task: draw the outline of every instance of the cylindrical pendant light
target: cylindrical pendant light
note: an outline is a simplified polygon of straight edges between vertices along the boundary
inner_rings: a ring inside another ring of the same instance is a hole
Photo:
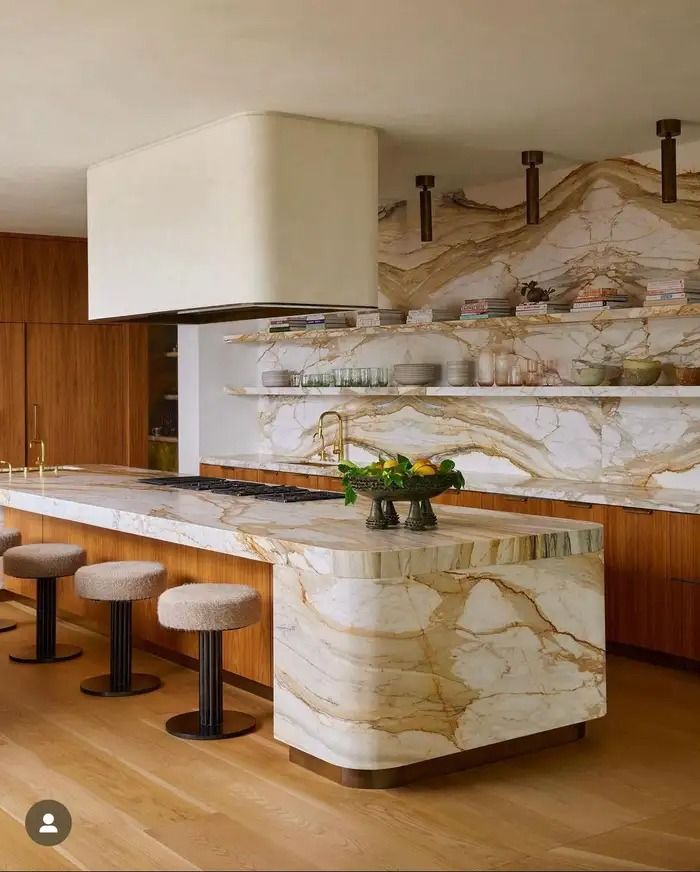
[[[681,121],[677,119],[661,119],[656,122],[656,135],[662,138],[661,147],[662,203],[676,203],[677,197],[676,143],[674,137],[679,136],[681,132]]]
[[[434,187],[435,183],[435,176],[425,174],[416,176],[415,181],[416,187],[420,188],[420,212],[421,234],[421,242],[432,241],[432,209],[430,189]]]
[[[526,167],[526,210],[527,224],[539,224],[539,173],[538,166],[543,163],[543,152],[540,150],[528,150],[522,152],[521,157],[522,165]]]

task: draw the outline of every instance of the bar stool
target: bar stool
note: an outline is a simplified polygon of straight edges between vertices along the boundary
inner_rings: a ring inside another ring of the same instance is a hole
[[[22,663],[48,663],[74,659],[82,654],[82,649],[77,646],[56,643],[56,579],[73,575],[86,561],[85,551],[80,547],[66,544],[42,543],[12,547],[3,554],[4,572],[11,577],[25,579],[37,579],[36,646],[26,646],[10,656],[11,661]]]
[[[158,617],[161,625],[174,629],[197,632],[199,636],[199,710],[180,714],[170,718],[165,725],[167,732],[180,738],[204,740],[229,738],[255,730],[256,719],[247,713],[223,710],[222,632],[249,626],[259,622],[261,613],[261,598],[257,591],[247,586],[235,584],[193,583],[169,589],[160,596],[158,602]]]
[[[19,531],[11,528],[0,528],[0,557],[11,547],[18,546],[21,542],[21,535]],[[15,622],[4,619],[0,619],[0,633],[9,631],[14,629],[18,626]],[[0,577],[0,588],[2,588],[2,577]]]
[[[75,574],[75,591],[83,598],[96,601],[106,601],[110,603],[110,673],[85,679],[80,686],[81,691],[90,695],[106,697],[118,697],[142,694],[156,690],[162,685],[159,676],[132,672],[132,601],[149,599],[159,595],[165,587],[166,569],[161,563],[142,561],[113,561],[81,567]]]

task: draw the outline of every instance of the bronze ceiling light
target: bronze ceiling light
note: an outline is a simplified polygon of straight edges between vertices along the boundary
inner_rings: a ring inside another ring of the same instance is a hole
[[[681,134],[681,121],[677,119],[661,119],[656,122],[656,130],[657,136],[661,137],[661,165],[662,203],[673,203],[677,201],[677,190],[676,147],[675,138]]]
[[[435,176],[425,174],[415,176],[415,181],[416,187],[420,189],[420,213],[421,235],[421,241],[424,242],[432,241],[432,206],[430,189],[434,187],[435,183]]]
[[[539,171],[538,167],[543,163],[543,151],[539,150],[529,150],[521,152],[521,164],[526,167],[526,210],[527,224],[539,224]]]

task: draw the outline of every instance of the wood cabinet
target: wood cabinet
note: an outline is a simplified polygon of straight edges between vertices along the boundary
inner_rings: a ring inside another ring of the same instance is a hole
[[[146,363],[143,343],[134,342],[130,334],[144,328],[128,325],[58,325],[28,324],[26,330],[26,409],[27,463],[34,466],[38,458],[39,446],[28,447],[31,439],[40,438],[46,444],[46,464],[73,464],[106,463],[147,466],[146,403],[142,390]],[[140,378],[133,370],[141,370]]]
[[[552,516],[551,501],[537,498],[505,495],[493,494],[482,494],[482,508],[496,511],[507,512],[512,512],[542,516]]]
[[[674,513],[669,513],[669,585],[670,589],[669,596],[675,607],[674,611],[679,616],[679,623],[674,629],[673,642],[674,652],[692,660],[700,661],[700,516]]]
[[[14,466],[24,466],[25,446],[25,327],[21,324],[0,324],[0,459],[7,461]]]

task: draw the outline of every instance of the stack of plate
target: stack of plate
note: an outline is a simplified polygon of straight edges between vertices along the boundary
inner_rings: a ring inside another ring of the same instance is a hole
[[[286,387],[290,386],[291,380],[291,373],[287,370],[274,370],[270,371],[264,371],[262,374],[262,385],[265,387]]]
[[[456,386],[472,385],[474,380],[474,362],[467,360],[462,361],[452,361],[447,363],[447,380],[449,385]]]
[[[438,382],[440,377],[440,365],[428,363],[418,363],[414,364],[399,364],[394,366],[393,372],[395,381],[398,385],[413,386],[434,384]]]

